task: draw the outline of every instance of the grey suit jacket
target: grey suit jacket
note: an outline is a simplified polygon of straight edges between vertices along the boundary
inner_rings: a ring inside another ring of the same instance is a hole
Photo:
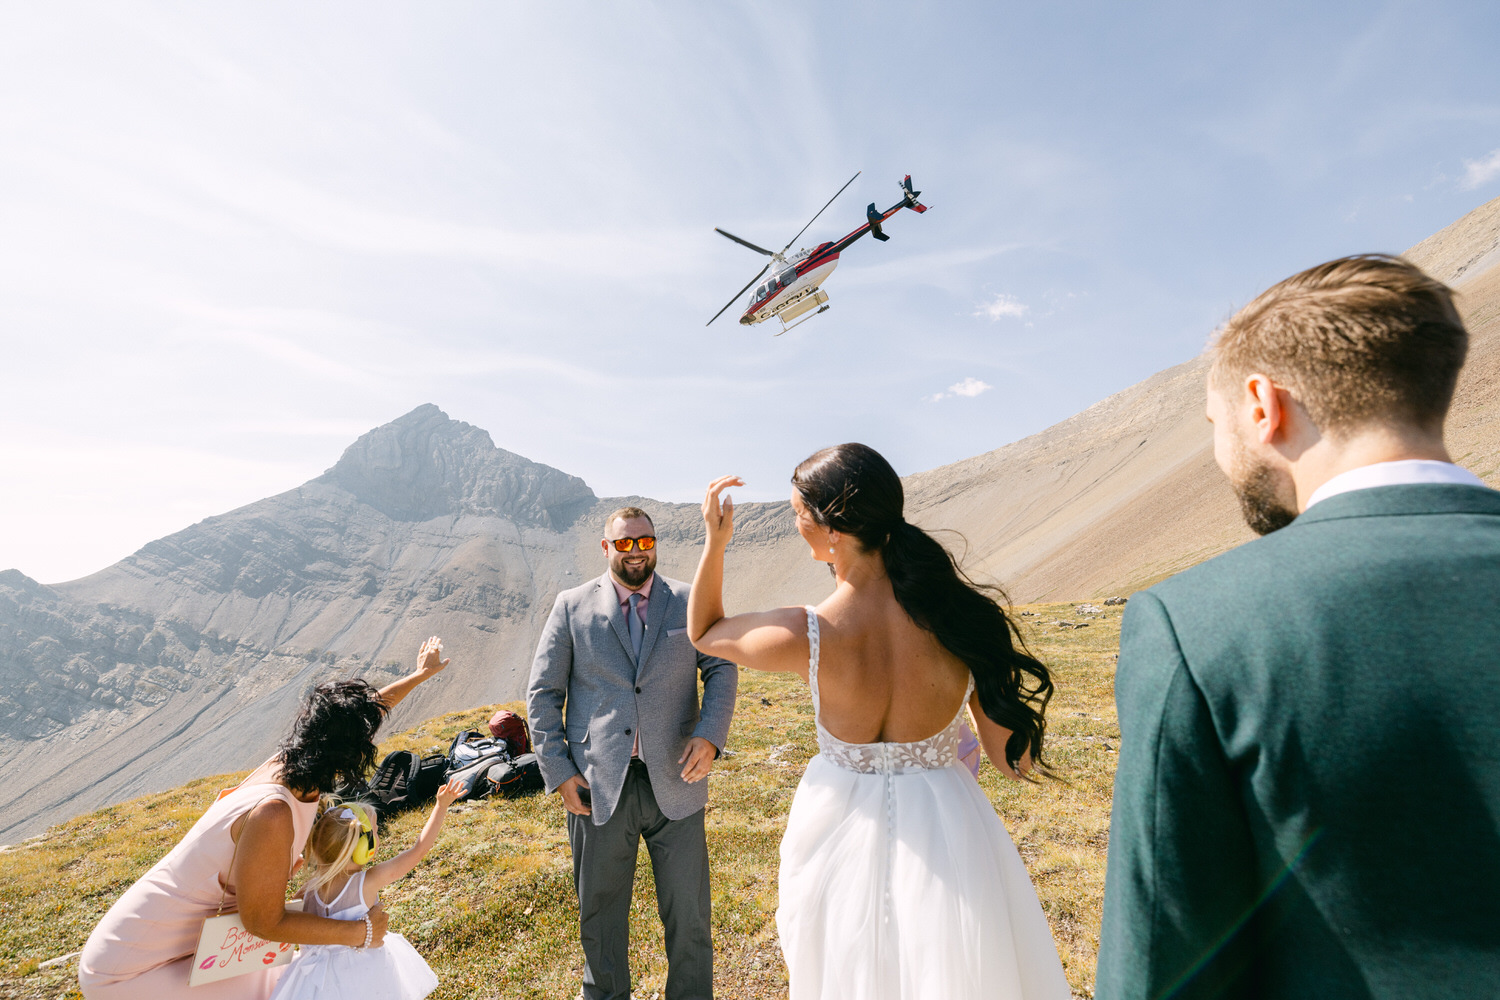
[[[685,633],[689,584],[657,575],[652,586],[639,664],[632,653],[628,626],[608,573],[592,581],[558,595],[544,629],[533,663],[526,701],[535,750],[549,793],[579,772],[591,789],[593,824],[605,824],[617,806],[637,735],[657,803],[669,820],[690,816],[707,804],[707,779],[691,785],[681,780],[678,759],[690,738],[703,737],[721,751],[725,745],[737,691],[738,670],[731,662],[697,653]]]

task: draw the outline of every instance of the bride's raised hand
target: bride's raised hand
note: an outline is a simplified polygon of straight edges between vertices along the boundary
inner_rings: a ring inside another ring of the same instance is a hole
[[[733,486],[744,486],[743,480],[736,476],[723,476],[710,484],[703,505],[702,510],[707,532],[707,544],[711,546],[726,547],[733,532],[733,504],[732,497],[724,497],[721,503],[720,496],[723,490]]]

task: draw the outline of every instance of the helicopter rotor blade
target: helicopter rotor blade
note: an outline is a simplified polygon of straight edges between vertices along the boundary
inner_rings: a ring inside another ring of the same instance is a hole
[[[831,198],[787,244],[783,249],[783,253],[790,247],[833,202],[863,172],[859,171]]]
[[[750,288],[764,275],[771,265],[768,262],[757,275],[732,297],[726,305],[712,318],[704,326],[710,325],[731,306]]]
[[[714,231],[731,240],[766,256],[775,256],[774,252],[763,248],[726,231],[720,228],[715,227]]]

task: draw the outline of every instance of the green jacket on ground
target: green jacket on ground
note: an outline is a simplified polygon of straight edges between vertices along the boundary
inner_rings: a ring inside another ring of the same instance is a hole
[[[1096,996],[1104,1000],[1159,998],[1500,998],[1500,492],[1462,485],[1398,485],[1346,492],[1319,502],[1287,527],[1176,576],[1132,598],[1123,624],[1116,692],[1122,739],[1114,796]]]

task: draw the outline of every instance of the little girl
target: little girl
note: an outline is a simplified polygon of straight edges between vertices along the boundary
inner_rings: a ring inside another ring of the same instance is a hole
[[[340,945],[303,945],[278,982],[270,1000],[423,1000],[439,983],[435,975],[413,947],[399,933],[386,933],[382,947],[368,948],[372,928],[367,914],[378,902],[380,890],[410,872],[434,846],[449,806],[464,793],[461,782],[450,781],[436,794],[436,803],[415,845],[387,861],[366,868],[376,852],[378,841],[373,810],[360,803],[333,803],[319,815],[307,840],[306,855],[313,874],[301,891],[305,912],[339,920],[364,921],[367,929],[366,948]]]

